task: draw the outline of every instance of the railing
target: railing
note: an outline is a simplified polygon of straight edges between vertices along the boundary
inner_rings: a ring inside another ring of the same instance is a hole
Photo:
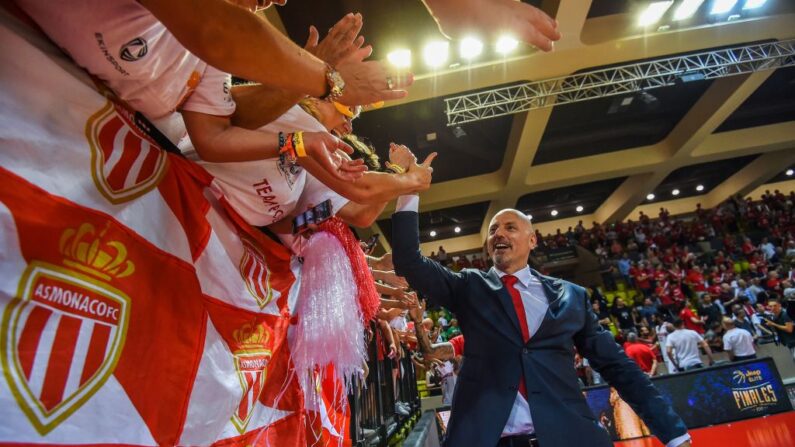
[[[351,412],[351,436],[354,446],[387,446],[390,439],[406,435],[409,428],[419,417],[420,402],[414,366],[410,359],[405,356],[396,362],[386,357],[379,361],[378,347],[382,340],[382,336],[376,325],[372,323],[371,328],[373,334],[368,345],[369,359],[368,363],[369,373],[363,382],[358,380],[354,386],[354,390],[349,396]],[[406,404],[407,410],[404,414],[399,414],[396,408],[397,401]],[[405,347],[403,352],[408,352]]]

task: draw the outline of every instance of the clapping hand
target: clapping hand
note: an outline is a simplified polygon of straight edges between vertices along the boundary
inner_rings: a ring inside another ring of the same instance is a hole
[[[317,57],[334,67],[341,61],[347,58],[362,60],[371,55],[372,49],[371,45],[364,46],[364,37],[359,35],[363,24],[362,14],[349,13],[337,22],[323,39],[319,41],[319,32],[314,26],[310,26],[308,38],[304,48]]]

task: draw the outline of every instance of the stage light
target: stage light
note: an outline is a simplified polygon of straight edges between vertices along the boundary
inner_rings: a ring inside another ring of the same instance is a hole
[[[461,232],[461,228],[457,226],[454,228],[454,232],[456,233],[460,233]]]
[[[704,186],[702,185],[697,185],[696,190],[699,191],[699,192],[704,190]]]
[[[443,65],[447,62],[449,55],[449,43],[446,41],[434,41],[425,45],[423,52],[423,57],[425,64],[431,67],[439,67]]]
[[[722,14],[727,13],[732,10],[737,2],[737,0],[714,0],[710,14]]]
[[[793,175],[795,172],[793,169],[789,169],[784,173],[788,176],[793,176]]]
[[[518,46],[519,42],[515,39],[511,37],[507,36],[502,36],[497,40],[496,45],[496,51],[501,54],[505,55],[515,50]]]
[[[643,27],[651,25],[658,22],[671,6],[673,4],[673,0],[667,1],[659,1],[649,4],[645,11],[640,15],[638,24]]]
[[[411,66],[411,51],[407,49],[399,49],[388,53],[387,58],[390,63],[394,66],[398,68],[407,68]]]
[[[577,206],[576,209],[577,212],[579,213],[583,212],[584,208],[583,206]]]
[[[762,6],[766,3],[766,0],[747,0],[743,6],[743,10],[747,10],[754,9],[758,8]]]
[[[527,214],[528,219],[532,220],[533,218],[532,214]]]
[[[482,53],[483,48],[483,44],[480,40],[470,37],[468,37],[463,39],[460,43],[459,49],[461,57],[468,59],[472,59],[476,57]]]
[[[677,196],[680,194],[680,190],[679,189],[675,189],[673,190],[672,191],[672,195]]]
[[[704,0],[684,0],[674,12],[673,19],[678,21],[692,17],[701,5],[703,4]]]
[[[430,234],[430,237],[436,237],[437,233],[435,230],[431,230],[429,234]]]
[[[647,200],[650,201],[654,200],[655,199],[655,195],[653,193],[649,193],[646,197]]]
[[[558,211],[556,210],[552,210],[550,214],[553,216],[553,217],[558,215]]]

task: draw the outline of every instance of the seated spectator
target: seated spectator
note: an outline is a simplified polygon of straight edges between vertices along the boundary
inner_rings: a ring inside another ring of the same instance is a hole
[[[611,315],[614,319],[617,328],[623,332],[637,332],[631,308],[627,307],[622,298],[616,298],[612,309],[611,310]]]

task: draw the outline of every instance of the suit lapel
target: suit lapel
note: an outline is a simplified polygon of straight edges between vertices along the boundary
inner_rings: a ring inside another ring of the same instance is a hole
[[[531,334],[531,343],[534,337],[542,336],[546,329],[553,325],[559,314],[560,307],[565,293],[565,289],[559,279],[542,275],[531,268],[531,274],[538,278],[542,285],[548,302],[548,309],[541,324],[535,334]]]
[[[522,335],[516,310],[511,297],[507,289],[502,282],[494,267],[488,271],[487,277],[490,279],[491,284],[496,290],[497,299],[510,320],[515,331],[515,334],[518,335],[520,342],[522,339]]]

